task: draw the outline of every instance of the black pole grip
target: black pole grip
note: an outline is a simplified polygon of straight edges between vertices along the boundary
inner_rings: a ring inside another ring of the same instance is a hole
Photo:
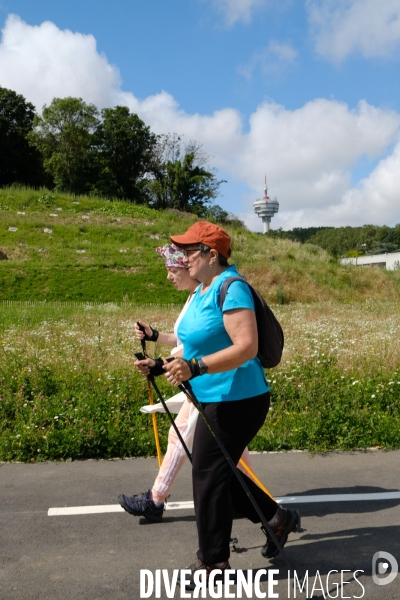
[[[144,337],[142,340],[141,338],[141,344],[143,351],[144,354],[146,354],[146,342]],[[143,332],[144,335],[146,335],[145,330],[145,328],[138,322],[137,321],[137,325],[140,331]]]

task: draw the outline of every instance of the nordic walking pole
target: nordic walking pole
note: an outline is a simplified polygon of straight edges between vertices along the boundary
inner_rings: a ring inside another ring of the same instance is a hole
[[[240,464],[244,469],[247,473],[255,482],[272,500],[276,501],[275,499],[259,479],[248,465],[244,462],[242,458],[239,461]]]
[[[161,402],[164,409],[167,414],[176,433],[191,463],[192,463],[192,459],[191,454],[186,445],[177,427],[174,419],[171,414],[167,405],[164,400],[162,395],[156,384],[153,376],[149,376],[151,382],[158,397]],[[271,499],[275,501],[275,500],[271,493],[267,490],[263,484],[248,465],[241,459],[239,460],[241,465],[247,473],[255,482]]]
[[[153,427],[156,446],[158,462],[159,467],[161,467],[162,461],[162,457],[159,439],[158,429],[157,425],[156,414],[152,412],[152,421]],[[151,377],[147,376],[148,392],[150,405],[154,404],[151,385],[150,378]],[[142,338],[141,343],[143,354],[142,358],[147,356],[146,347],[146,341]],[[137,323],[140,329],[143,331],[143,327],[138,323]],[[134,355],[138,358],[136,354]]]
[[[161,402],[164,409],[167,414],[176,433],[181,443],[190,462],[192,463],[192,457],[190,451],[185,443],[172,415],[158,387],[156,384],[153,376],[149,375],[147,379],[151,382],[158,397]],[[138,353],[134,355],[139,359],[143,357],[142,353]]]
[[[168,408],[156,384],[153,376],[149,376],[151,382],[162,404],[164,409],[167,414],[188,457],[192,464],[192,459],[191,454],[182,438],[182,437]],[[276,500],[272,495],[266,488],[248,465],[241,458],[239,462],[246,472],[265,493],[274,501]],[[171,362],[175,357],[170,357],[166,362]]]
[[[199,411],[205,423],[211,434],[215,439],[237,478],[247,496],[257,513],[263,526],[270,536],[272,540],[276,545],[283,557],[290,571],[291,570],[291,566],[281,545],[277,539],[271,527],[268,523],[240,473],[218,435],[213,430],[206,414],[201,404],[197,399],[188,380],[182,383],[179,387],[194,404]]]
[[[152,412],[152,420],[155,440],[156,446],[158,463],[159,467],[161,467],[162,461],[162,457],[159,439],[158,429],[157,425],[156,414]],[[148,388],[149,400],[151,405],[153,405],[154,404],[151,385],[149,378],[147,378]]]

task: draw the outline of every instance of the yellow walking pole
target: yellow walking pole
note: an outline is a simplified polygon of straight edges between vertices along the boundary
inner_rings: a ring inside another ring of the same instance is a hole
[[[156,416],[156,415],[153,411],[152,416],[152,420],[155,440],[157,452],[158,463],[159,467],[161,467],[162,461],[162,456],[160,446],[158,430]],[[151,384],[149,378],[147,378],[148,388],[148,390],[150,405],[154,404],[152,391]]]
[[[256,484],[273,500],[276,502],[276,501],[272,495],[265,487],[262,483],[250,468],[243,460],[242,457],[239,461],[240,465],[244,468],[249,477],[253,479]]]
[[[162,456],[160,446],[156,415],[155,413],[152,413],[152,421],[157,452],[158,464],[161,468],[162,460]],[[140,360],[147,357],[146,346],[146,342],[144,338],[141,341],[142,351],[143,349],[143,354],[139,353],[135,353],[135,356]],[[150,378],[148,375],[147,379],[149,399],[150,405],[154,404]],[[142,327],[138,321],[137,324],[139,328],[145,335],[145,331],[143,325]]]

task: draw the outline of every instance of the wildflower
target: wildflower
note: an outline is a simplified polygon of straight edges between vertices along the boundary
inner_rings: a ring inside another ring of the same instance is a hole
[[[372,393],[371,398],[375,398],[376,397],[374,393],[373,395]]]
[[[357,380],[356,380],[352,382],[352,385],[354,385],[360,382]]]

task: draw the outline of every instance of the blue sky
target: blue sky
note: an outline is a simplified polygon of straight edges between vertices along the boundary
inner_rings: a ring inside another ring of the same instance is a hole
[[[252,203],[263,194],[264,172],[267,176],[270,196],[277,196],[280,206],[271,227],[330,225],[395,224],[400,222],[400,3],[396,0],[249,0],[96,1],[0,0],[0,22],[3,32],[0,44],[0,85],[19,91],[39,109],[56,96],[76,95],[100,107],[125,103],[158,133],[175,132],[202,143],[220,177],[229,181],[221,187],[220,205],[242,217],[251,229],[261,230],[261,222],[253,213]]]

